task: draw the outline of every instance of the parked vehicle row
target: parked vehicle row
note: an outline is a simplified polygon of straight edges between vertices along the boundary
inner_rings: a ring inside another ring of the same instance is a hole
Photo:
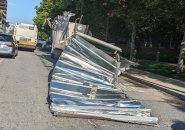
[[[52,43],[47,41],[43,39],[38,39],[38,30],[36,25],[26,24],[21,24],[23,23],[15,25],[14,31],[13,35],[2,33],[0,33],[0,56],[9,56],[13,58],[15,58],[18,54],[18,49],[22,49],[27,50],[34,52],[36,48],[40,48],[39,49],[44,51],[48,51],[50,52],[52,48]]]
[[[0,34],[0,55],[11,56],[13,58],[18,55],[18,45],[13,36],[8,34]]]
[[[18,41],[18,44],[14,36],[9,34],[2,33],[1,35],[0,33],[0,56],[8,56],[14,58],[18,55],[18,48],[22,48],[22,45],[21,47]],[[42,43],[38,41],[37,43],[39,44],[36,44],[38,48],[42,49],[41,50],[50,52],[52,47],[52,43],[51,42],[47,42],[43,40],[42,39]],[[34,47],[34,51],[35,49],[37,47]],[[29,49],[31,48],[26,48]]]

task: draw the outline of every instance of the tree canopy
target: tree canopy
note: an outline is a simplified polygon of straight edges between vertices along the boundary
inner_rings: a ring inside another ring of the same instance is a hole
[[[157,48],[161,46],[165,43],[164,47],[169,46],[173,46],[170,44],[174,44],[175,48],[178,48],[182,39],[182,35],[185,30],[185,13],[183,13],[185,9],[185,0],[42,0],[40,6],[35,8],[37,11],[37,15],[33,20],[40,30],[46,18],[53,18],[57,16],[57,15],[61,15],[63,11],[70,11],[76,14],[76,17],[80,17],[80,15],[83,15],[83,23],[90,25],[90,28],[94,36],[98,38],[119,44],[132,43],[133,33],[133,29],[135,29],[135,40],[136,48],[138,49],[142,41],[143,44],[146,40],[149,44],[153,42],[153,46]],[[47,31],[47,26],[45,31]]]

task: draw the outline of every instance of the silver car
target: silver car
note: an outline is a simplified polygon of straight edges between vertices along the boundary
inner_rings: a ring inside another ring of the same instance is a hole
[[[18,46],[12,35],[8,34],[0,34],[0,55],[7,56],[11,56],[13,58],[18,55]]]

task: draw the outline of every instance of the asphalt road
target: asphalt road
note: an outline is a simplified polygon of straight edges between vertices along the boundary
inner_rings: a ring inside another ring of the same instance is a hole
[[[50,72],[52,66],[55,61],[50,58],[49,54],[42,52],[36,51],[35,53],[23,51],[20,51],[18,56],[14,59],[4,58],[0,58],[0,130],[171,130],[185,130],[185,102],[163,93],[154,89],[133,84],[127,79],[123,77],[120,77],[120,85],[124,90],[131,98],[136,99],[142,102],[146,108],[152,108],[152,115],[159,117],[159,122],[158,126],[150,126],[131,124],[119,122],[100,120],[91,120],[75,118],[55,117],[50,113],[47,99],[48,93],[48,84]]]

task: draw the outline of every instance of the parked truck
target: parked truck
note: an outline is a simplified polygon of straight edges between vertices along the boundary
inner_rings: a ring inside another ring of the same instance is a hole
[[[34,53],[35,48],[36,50],[37,42],[37,38],[38,30],[36,25],[26,24],[20,23],[22,24],[17,24],[15,27],[14,32],[14,36],[18,44],[18,47],[21,48],[26,48],[31,49]]]

